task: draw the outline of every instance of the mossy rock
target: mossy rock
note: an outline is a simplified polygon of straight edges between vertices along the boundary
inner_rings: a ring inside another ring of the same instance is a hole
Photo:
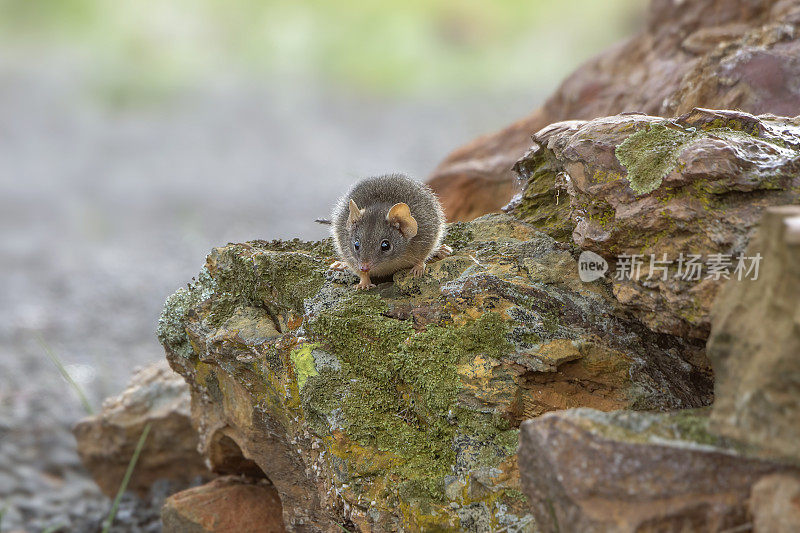
[[[452,227],[451,242],[458,243],[454,255],[431,265],[420,280],[403,271],[371,291],[356,291],[346,278],[328,275],[327,266],[333,259],[328,243],[243,243],[213,250],[199,279],[168,299],[158,332],[170,362],[191,384],[195,424],[200,430],[202,449],[214,468],[230,471],[230,464],[256,464],[275,485],[281,495],[287,528],[299,531],[335,531],[350,524],[364,531],[535,530],[520,486],[515,456],[520,421],[558,408],[588,406],[602,409],[699,407],[711,401],[711,382],[696,345],[668,336],[656,337],[639,323],[617,314],[608,285],[602,282],[585,284],[578,279],[573,253],[536,228],[506,215],[493,215]]]
[[[510,213],[530,222],[560,241],[599,254],[611,264],[610,278],[619,301],[653,330],[703,340],[708,336],[710,307],[725,277],[708,277],[705,271],[699,280],[684,280],[679,270],[680,257],[700,256],[705,269],[718,257],[735,257],[742,254],[765,206],[800,203],[800,119],[787,117],[755,116],[737,111],[695,109],[688,114],[668,119],[640,114],[624,114],[587,121],[570,121],[551,125],[533,136],[534,146],[514,167],[525,184]],[[636,255],[644,266],[636,273],[614,272],[614,264]],[[669,263],[666,278],[651,275],[650,260],[666,258]],[[734,264],[726,270],[728,279],[734,270]]]

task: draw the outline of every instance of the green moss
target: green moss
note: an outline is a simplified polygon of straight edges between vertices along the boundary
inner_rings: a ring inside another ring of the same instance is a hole
[[[677,437],[686,440],[700,444],[719,446],[721,439],[708,431],[710,408],[700,408],[698,409],[689,409],[677,412],[675,415],[667,419],[673,427]]]
[[[707,316],[697,301],[691,301],[677,309],[677,314],[686,321],[691,324],[696,324],[702,321]]]
[[[519,162],[515,168],[521,176],[528,179],[520,202],[514,209],[514,215],[561,242],[570,241],[574,224],[570,217],[570,201],[568,193],[559,194],[559,190],[555,188],[555,182],[558,171],[557,166],[548,157],[547,150],[539,150],[538,152]]]
[[[213,401],[221,404],[224,401],[222,392],[220,389],[219,381],[216,372],[208,372],[202,379],[206,392]]]
[[[256,305],[266,305],[274,311],[288,309],[298,314],[302,313],[305,299],[316,294],[324,282],[324,275],[327,265],[317,256],[301,251],[281,252],[258,248],[254,249],[248,245],[234,245],[219,249],[215,249],[209,257],[209,263],[214,265],[213,272],[221,289],[235,298],[243,298]]]
[[[698,180],[691,184],[692,190],[691,195],[699,201],[703,206],[704,210],[711,211],[714,207],[713,197],[705,180]]]
[[[602,168],[597,168],[594,172],[592,176],[592,181],[595,183],[610,183],[618,180],[623,177],[621,173],[607,170]]]
[[[464,222],[456,222],[448,225],[446,234],[443,242],[456,250],[463,248],[473,241],[474,235],[471,229],[469,229],[469,224]]]
[[[638,252],[640,254],[646,256],[660,249],[658,245],[663,239],[672,237],[675,233],[675,221],[668,216],[664,216],[668,224],[667,228],[658,232],[647,235],[642,239],[640,236],[642,244]],[[634,242],[632,238],[629,242]]]
[[[508,498],[522,502],[527,502],[527,497],[520,491],[516,489],[505,489],[505,494]]]
[[[612,208],[612,210],[608,210],[596,215],[592,215],[590,218],[595,221],[599,222],[603,227],[607,227],[613,223],[615,219],[615,212]]]
[[[605,228],[612,224],[615,220],[616,212],[614,208],[607,202],[593,197],[590,202],[579,202],[576,207],[576,211],[584,214],[590,220],[597,223]]]
[[[281,351],[274,342],[272,343],[268,343],[262,346],[262,352],[264,355],[264,360],[271,372],[278,373],[282,371],[283,367],[281,355]],[[254,371],[258,372],[262,371],[257,361],[253,361],[255,366]]]
[[[188,358],[192,356],[192,349],[185,331],[185,318],[188,311],[216,295],[209,303],[208,312],[204,318],[210,327],[220,327],[231,315],[236,308],[244,304],[270,308],[274,311],[289,309],[298,314],[302,314],[304,300],[317,292],[324,282],[325,263],[320,259],[323,255],[333,251],[328,241],[316,243],[295,240],[291,241],[257,241],[214,249],[196,281],[177,291],[167,299],[158,323],[157,334],[160,342],[182,356]]]
[[[510,421],[506,418],[495,413],[485,413],[463,408],[456,408],[454,417],[458,422],[458,436],[467,437],[470,445],[460,450],[459,462],[461,467],[470,469],[482,467],[498,467],[503,460],[516,453],[519,439],[519,430],[511,427]]]
[[[518,342],[522,344],[532,345],[541,344],[542,340],[541,336],[534,332],[526,332],[518,335]]]
[[[304,241],[296,238],[289,240],[270,240],[272,241],[259,240],[249,241],[248,245],[256,246],[260,249],[264,250],[280,252],[306,252],[318,256],[327,256],[334,255],[335,251],[331,239],[329,238],[319,241]]]
[[[308,323],[311,336],[329,352],[338,355],[342,365],[340,371],[323,371],[317,376],[308,376],[303,392],[303,404],[310,420],[320,420],[340,410],[344,428],[349,437],[360,444],[393,454],[402,459],[386,474],[399,481],[400,490],[417,498],[441,500],[444,476],[449,474],[455,461],[455,452],[451,443],[460,425],[454,426],[452,418],[461,386],[456,370],[458,364],[477,353],[499,358],[511,348],[505,337],[508,328],[498,314],[488,313],[462,326],[431,326],[425,331],[415,332],[410,321],[401,321],[384,316],[388,306],[376,295],[350,293],[332,309],[322,312]],[[474,415],[461,413],[465,421]]]
[[[728,129],[738,131],[743,131],[744,129],[742,122],[737,119],[729,119],[717,118],[702,125],[701,128],[706,131],[711,131],[721,129]],[[757,128],[753,130],[757,133]]]
[[[157,331],[157,336],[162,345],[169,348],[174,352],[185,358],[190,358],[193,352],[186,331],[186,325],[185,320],[187,312],[212,296],[217,289],[216,281],[209,275],[208,269],[202,268],[197,280],[178,290],[167,298],[158,322]]]
[[[237,308],[242,305],[242,301],[233,297],[228,294],[218,294],[210,303],[208,314],[205,317],[206,322],[210,327],[217,328],[221,327],[227,319],[231,317]]]
[[[730,440],[714,435],[708,431],[709,423],[710,407],[687,409],[669,412],[620,411],[605,413],[588,409],[580,409],[583,423],[589,423],[596,433],[618,440],[633,443],[651,443],[668,441],[681,445],[705,445],[725,448],[729,448],[734,445]]]
[[[559,317],[557,313],[553,312],[547,312],[541,314],[542,324],[543,328],[550,334],[554,334],[558,331],[559,325]]]

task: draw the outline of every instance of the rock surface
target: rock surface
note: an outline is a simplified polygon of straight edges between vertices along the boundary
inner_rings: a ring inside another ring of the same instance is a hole
[[[687,113],[695,107],[734,109],[756,114],[770,113],[794,117],[800,110],[800,89],[795,82],[800,76],[800,7],[795,0],[714,0],[698,2],[680,2],[672,0],[652,0],[644,29],[636,36],[607,50],[582,66],[564,81],[557,91],[537,111],[496,133],[478,138],[450,154],[431,174],[428,181],[441,197],[449,220],[468,220],[485,213],[499,210],[514,194],[516,177],[510,168],[530,145],[530,136],[549,124],[567,120],[586,120],[626,112],[637,112],[658,116],[671,117]]]
[[[641,267],[612,275],[616,298],[655,331],[706,339],[710,325],[710,310],[718,290],[727,278],[745,279],[752,261],[742,258],[743,270],[735,270],[765,206],[800,203],[800,120],[763,115],[758,117],[740,112],[696,109],[673,120],[637,114],[626,114],[586,121],[554,123],[533,136],[534,146],[514,167],[527,180],[523,192],[513,203],[513,213],[561,241],[571,239],[582,249],[596,252],[613,263],[635,256]],[[698,276],[686,276],[688,259],[697,254],[703,269]],[[649,268],[652,260],[668,260],[664,270]],[[725,267],[717,275],[711,269],[714,262]]]
[[[757,533],[791,533],[800,531],[800,476],[784,474],[773,474],[760,479],[753,487],[750,502],[751,511],[753,516],[753,530]]]
[[[750,245],[748,254],[762,254],[763,265],[758,279],[745,282],[731,282],[726,285],[714,308],[713,326],[707,349],[716,373],[716,397],[712,417],[712,431],[750,444],[767,453],[800,461],[800,205],[767,209],[760,228]]]
[[[729,280],[715,306],[713,328],[707,347],[716,371],[714,407],[669,413],[601,412],[585,408],[546,414],[521,425],[519,457],[520,476],[538,525],[543,531],[795,531],[800,525],[800,457],[797,446],[800,415],[800,366],[800,269],[800,206],[768,207],[747,252],[764,256],[758,278],[750,281]],[[576,188],[583,187],[581,178],[573,179]],[[728,179],[737,183],[735,172]]]
[[[224,476],[216,479],[202,486],[191,488],[170,496],[166,501],[162,510],[163,533],[231,533],[235,532],[262,533],[284,533],[285,529],[282,522],[282,511],[280,499],[273,486],[265,480],[250,480],[235,476]]]
[[[528,496],[538,525],[543,532],[563,531],[605,532],[657,531],[661,532],[706,531],[712,532],[748,530],[752,521],[747,502],[754,483],[765,475],[781,472],[797,474],[798,470],[779,463],[748,457],[724,440],[708,433],[707,409],[670,414],[627,412],[605,413],[589,409],[575,409],[546,415],[526,422],[521,426],[519,460],[523,487]]]
[[[100,413],[80,421],[73,429],[81,459],[102,491],[110,498],[115,497],[144,428],[149,423],[151,428],[128,486],[129,490],[142,497],[146,496],[156,481],[167,480],[177,490],[210,476],[198,449],[197,435],[191,423],[189,387],[181,377],[170,369],[165,360],[145,367],[134,374],[127,389],[118,396],[106,399]]]
[[[286,528],[297,531],[338,531],[349,524],[363,531],[416,529],[533,531],[533,522],[519,484],[516,453],[519,421],[557,409],[590,405],[602,410],[698,407],[710,403],[711,381],[701,345],[665,334],[657,335],[622,312],[605,282],[581,283],[572,249],[505,214],[450,226],[447,242],[456,250],[452,256],[431,264],[425,277],[414,278],[404,271],[369,292],[354,292],[349,276],[326,270],[334,255],[329,242],[251,242],[214,249],[197,281],[168,298],[158,331],[171,365],[191,383],[193,420],[200,433],[202,451],[216,471],[245,469],[270,478],[282,499]]]

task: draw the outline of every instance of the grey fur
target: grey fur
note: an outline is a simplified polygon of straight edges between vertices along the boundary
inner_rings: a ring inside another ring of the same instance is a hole
[[[389,276],[399,270],[411,267],[428,259],[438,250],[444,237],[445,217],[439,200],[429,187],[403,174],[391,174],[364,179],[358,182],[343,196],[339,199],[333,211],[331,231],[338,256],[358,273],[360,261],[368,261],[372,263],[370,275],[379,278]],[[392,206],[401,202],[406,203],[418,224],[417,235],[409,240],[403,237],[402,233],[385,219]],[[349,222],[349,203],[352,198],[364,213],[354,225]],[[382,252],[380,248],[382,240],[388,240],[392,246],[390,251]],[[354,240],[359,240],[360,248],[357,252],[353,245]]]

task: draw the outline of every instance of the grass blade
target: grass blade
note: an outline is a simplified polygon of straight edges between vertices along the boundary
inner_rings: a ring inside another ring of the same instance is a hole
[[[144,428],[137,443],[136,447],[127,468],[117,494],[114,500],[110,513],[104,523],[102,533],[107,533],[109,532],[119,506],[121,499],[127,488],[139,457],[151,428],[151,423],[148,423]]]
[[[50,360],[57,367],[63,378],[67,381],[77,394],[85,410],[89,415],[93,415],[94,411],[83,390],[71,376],[59,358],[52,351],[41,335],[37,334],[36,336],[40,344]]]

